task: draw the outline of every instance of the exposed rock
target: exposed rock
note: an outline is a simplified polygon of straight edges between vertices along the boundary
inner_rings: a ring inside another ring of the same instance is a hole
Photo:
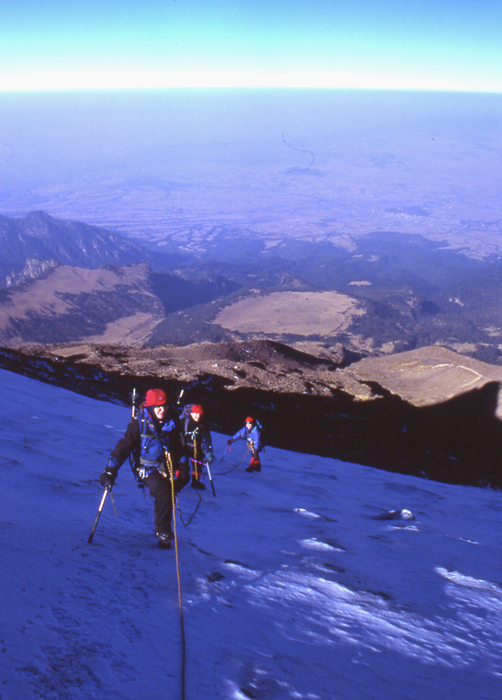
[[[6,277],[6,284],[7,288],[14,287],[18,287],[28,282],[46,277],[54,268],[60,265],[58,261],[50,259],[51,260],[40,260],[37,258],[28,258],[26,261],[25,267],[17,274],[13,272],[12,275]]]
[[[251,412],[264,423],[267,444],[291,450],[328,456],[384,469],[460,484],[501,486],[502,423],[500,419],[500,369],[436,347],[417,350],[390,357],[366,360],[344,367],[326,358],[308,354],[280,343],[264,340],[216,344],[205,343],[183,347],[159,346],[154,348],[77,344],[53,346],[27,346],[20,350],[6,349],[0,352],[0,363],[4,368],[59,385],[83,394],[128,405],[134,387],[142,394],[153,385],[165,387],[174,402],[183,390],[182,403],[200,402],[204,405],[213,429],[232,435],[241,426],[245,416]]]

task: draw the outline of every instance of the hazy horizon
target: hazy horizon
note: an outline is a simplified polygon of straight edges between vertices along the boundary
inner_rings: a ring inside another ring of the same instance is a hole
[[[284,148],[284,136],[293,147],[307,148],[322,139],[355,139],[371,136],[375,138],[388,137],[394,133],[421,132],[433,138],[459,136],[473,140],[486,133],[497,134],[502,118],[502,94],[392,90],[226,88],[206,89],[90,90],[0,93],[0,134],[2,170],[8,177],[10,169],[18,167],[22,159],[78,157],[82,163],[109,156],[115,157],[141,152],[149,148],[160,148],[190,143],[275,141]]]
[[[168,89],[142,90],[0,93],[0,212],[8,216],[21,216],[32,210],[43,210],[53,216],[109,227],[145,241],[160,243],[190,230],[205,232],[218,225],[232,226],[237,231],[252,230],[259,235],[324,236],[329,229],[355,236],[381,230],[418,233],[438,240],[466,229],[466,244],[473,249],[473,234],[486,238],[486,229],[493,230],[486,250],[497,250],[502,208],[498,179],[502,149],[502,94],[359,90],[285,89]]]

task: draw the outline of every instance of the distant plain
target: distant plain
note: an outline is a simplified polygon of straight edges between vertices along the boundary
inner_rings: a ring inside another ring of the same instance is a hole
[[[356,307],[365,311],[348,327],[329,334],[321,324],[300,329],[300,337],[343,341],[384,353],[439,342],[497,363],[502,349],[501,318],[502,193],[499,176],[502,164],[502,95],[318,90],[169,90],[139,91],[4,94],[0,98],[0,212],[8,216],[23,216],[30,210],[44,210],[52,216],[102,226],[172,256],[173,268],[185,275],[210,271],[231,280],[241,290],[207,308],[176,311],[160,324],[154,336],[155,343],[192,339],[228,339],[229,327],[237,338],[250,335],[249,319],[221,325],[219,337],[207,329],[220,313],[251,296],[307,292],[321,303],[326,291],[349,296]],[[274,334],[287,340],[299,333],[293,306],[290,324]],[[267,312],[261,334],[271,330]]]
[[[235,233],[266,238],[268,247],[276,246],[285,236],[308,241],[330,240],[337,245],[350,246],[350,238],[377,230],[420,234],[481,255],[500,251],[502,204],[499,179],[502,138],[502,95],[333,90],[161,90],[139,91],[4,94],[0,96],[2,156],[0,210],[9,216],[40,208],[55,216],[115,227],[136,238],[195,251],[210,248],[215,226],[239,227]]]

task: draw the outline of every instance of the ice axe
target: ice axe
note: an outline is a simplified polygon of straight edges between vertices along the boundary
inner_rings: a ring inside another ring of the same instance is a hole
[[[210,481],[213,494],[214,497],[216,497],[215,489],[211,473],[209,464],[207,461],[205,464],[207,470],[208,476]]]

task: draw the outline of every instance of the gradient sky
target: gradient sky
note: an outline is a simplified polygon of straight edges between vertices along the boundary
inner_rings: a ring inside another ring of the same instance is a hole
[[[1,91],[44,89],[167,87],[302,87],[369,88],[502,92],[502,0],[291,0],[68,0],[2,0],[0,7],[0,87]]]

